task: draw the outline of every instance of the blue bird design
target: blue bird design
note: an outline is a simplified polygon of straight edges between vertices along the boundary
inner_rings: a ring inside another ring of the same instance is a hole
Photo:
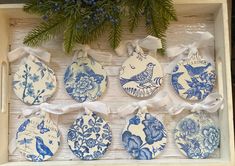
[[[49,147],[46,146],[43,141],[41,137],[37,136],[35,137],[36,139],[36,149],[37,151],[43,158],[44,159],[46,155],[51,156],[53,156],[53,154],[49,148]]]
[[[139,84],[139,86],[144,87],[144,84],[148,83],[152,83],[153,71],[155,65],[156,67],[156,65],[150,62],[151,63],[148,63],[145,70],[136,75],[135,75],[128,79],[124,78],[122,78],[121,77],[120,82],[122,86],[129,82],[133,81]]]
[[[196,75],[199,75],[205,71],[210,65],[211,67],[211,63],[208,63],[206,66],[194,67],[189,64],[184,65],[184,66],[187,70],[188,74],[192,77]]]
[[[25,130],[27,126],[30,122],[30,119],[27,119],[27,120],[23,122],[23,125],[22,123],[18,129],[17,133],[16,134],[16,140],[18,137],[18,133],[21,132],[25,131]]]

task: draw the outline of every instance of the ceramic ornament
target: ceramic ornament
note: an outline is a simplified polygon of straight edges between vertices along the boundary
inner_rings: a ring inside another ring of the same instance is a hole
[[[69,129],[67,137],[67,140],[69,147],[73,153],[75,155],[79,158],[83,160],[93,160],[101,158],[105,153],[111,143],[112,139],[112,135],[110,127],[108,123],[102,118],[94,113],[91,112],[90,114],[86,114],[76,119]]]
[[[124,129],[122,135],[122,141],[126,150],[134,159],[143,160],[148,160],[156,158],[164,149],[166,145],[167,141],[167,137],[165,128],[163,124],[155,117],[149,113],[145,112],[146,113],[142,113],[139,111],[140,112],[130,119],[128,123]]]
[[[163,73],[160,63],[154,58],[151,56],[147,54],[133,54],[124,62],[120,71],[120,82],[122,87],[126,93],[134,97],[141,98],[146,98],[152,96],[159,88],[162,85]]]
[[[58,149],[60,145],[60,133],[57,127],[51,120],[48,116],[44,116],[46,117],[32,117],[25,120],[20,126],[17,131],[16,136],[16,146],[22,154],[24,154],[26,159],[30,161],[37,162],[44,161],[49,159],[54,156]]]
[[[107,85],[107,76],[106,72],[101,64],[100,64],[91,57],[87,56],[88,57],[80,57],[75,60],[66,70],[65,74],[64,75],[64,82],[65,88],[67,92],[72,98],[78,102],[82,103],[83,102],[94,101],[101,97],[104,93],[106,89]]]
[[[175,142],[178,148],[183,154],[189,158],[196,159],[202,159],[207,158],[219,147],[220,141],[220,131],[213,120],[208,117],[203,113],[193,113],[183,118],[177,125],[174,131],[174,134]]]
[[[37,105],[42,103],[46,101],[50,98],[52,97],[56,90],[57,83],[56,81],[56,77],[54,71],[36,57],[28,56],[28,57],[25,61],[19,68],[16,72],[13,77],[13,89],[17,97],[25,103],[31,105]]]
[[[216,75],[214,66],[209,62],[203,59],[199,56],[194,56],[189,59],[183,60],[182,60],[177,64],[173,70],[172,74],[171,81],[173,88],[178,95],[185,99],[193,101],[197,101],[202,100],[208,96],[212,91],[215,85],[216,79]]]

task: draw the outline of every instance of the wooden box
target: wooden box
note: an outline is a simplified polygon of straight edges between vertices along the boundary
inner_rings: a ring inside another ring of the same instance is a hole
[[[82,161],[69,157],[73,156],[64,145],[55,157],[50,161],[38,163],[34,163],[25,161],[19,156],[11,156],[8,152],[8,147],[9,141],[14,135],[15,128],[19,123],[18,117],[20,113],[20,109],[26,106],[19,101],[11,91],[11,75],[16,71],[18,66],[7,62],[7,54],[9,50],[21,45],[24,36],[38,21],[37,17],[27,14],[22,11],[23,4],[0,5],[0,100],[0,165],[8,166],[15,165],[29,166],[30,165],[66,165],[70,166],[74,165],[127,165],[142,165],[181,166],[185,165],[190,166],[234,166],[234,143],[233,120],[232,93],[231,84],[230,43],[228,23],[227,4],[227,0],[197,0],[193,1],[185,0],[175,0],[174,2],[180,22],[172,24],[167,33],[167,39],[170,45],[180,44],[183,37],[178,38],[180,33],[187,33],[192,36],[192,31],[204,31],[209,29],[215,35],[215,58],[218,76],[217,83],[217,90],[223,95],[225,102],[224,109],[219,112],[217,117],[221,132],[221,142],[220,147],[216,154],[210,158],[206,159],[187,159],[176,150],[171,140],[168,147],[163,155],[153,160],[147,161],[140,161],[129,158],[127,153],[119,146],[121,128],[124,126],[125,120],[118,119],[115,114],[111,115],[110,119],[113,132],[114,144],[107,156],[100,160],[92,161]],[[117,72],[121,64],[126,58],[114,56],[112,64],[105,64],[109,77],[109,85],[107,93],[101,100],[111,106],[114,110],[120,106],[136,100],[132,99],[124,93],[118,85]],[[57,55],[52,57],[52,67],[58,75],[58,82],[61,82],[62,74],[66,67],[70,62],[73,57],[63,56],[61,45],[62,38],[58,38],[43,47]],[[59,89],[56,95],[49,101],[53,103],[60,103],[62,100],[68,103],[75,103],[66,94],[62,87],[64,85],[59,85]],[[157,114],[164,119],[165,123],[169,126],[168,131],[170,133],[176,122],[186,114],[176,117],[171,117],[161,112]],[[132,39],[146,36],[141,25],[134,34],[130,34],[127,30],[124,30],[124,39]],[[91,47],[107,50],[108,44],[103,42],[106,38],[102,38],[91,46]],[[61,123],[66,125],[72,122],[75,116],[69,115],[69,117],[63,117],[68,120]],[[158,57],[162,64],[167,64],[167,58]],[[189,37],[191,42],[194,39]],[[62,131],[62,135],[66,132]]]

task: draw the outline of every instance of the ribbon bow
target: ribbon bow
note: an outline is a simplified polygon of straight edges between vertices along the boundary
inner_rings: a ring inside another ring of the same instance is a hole
[[[112,60],[112,54],[108,52],[105,52],[92,49],[89,45],[87,45],[77,44],[75,47],[74,52],[75,50],[75,57],[73,58],[83,57],[87,57],[89,55],[96,60],[101,62],[105,62],[110,63]]]
[[[162,48],[162,44],[160,39],[156,37],[150,35],[143,39],[132,40],[122,41],[119,46],[119,47],[115,49],[115,52],[120,56],[131,56],[133,54],[144,54],[142,47],[143,48],[149,50],[151,52],[156,53],[157,49],[161,49]]]
[[[137,102],[131,103],[130,105],[124,106],[119,108],[117,112],[118,113],[120,117],[124,117],[133,113],[138,110],[141,110],[147,108],[159,108],[167,106],[167,105],[170,101],[170,98],[167,92],[165,91],[161,91],[153,98],[148,100],[144,100]]]
[[[177,104],[169,108],[168,111],[171,115],[176,115],[180,113],[184,110],[190,110],[192,112],[196,112],[205,111],[209,113],[213,113],[219,110],[223,104],[223,98],[220,94],[216,93],[211,93],[202,101],[198,103],[192,104],[184,102],[186,103],[183,103]]]
[[[44,61],[48,63],[50,62],[51,54],[48,52],[41,49],[35,49],[28,47],[19,47],[14,50],[8,53],[8,58],[9,62],[12,62],[16,60],[26,56],[31,56],[29,57],[35,58],[35,57]]]

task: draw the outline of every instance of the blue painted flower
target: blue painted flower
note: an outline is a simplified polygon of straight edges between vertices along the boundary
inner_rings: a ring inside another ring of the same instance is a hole
[[[84,73],[78,73],[78,76],[77,74],[76,79],[77,83],[75,88],[75,92],[80,93],[86,93],[86,92],[91,90],[95,88],[96,84],[95,86],[95,81],[94,77],[88,77],[90,76]]]
[[[124,144],[124,146],[127,150],[135,159],[146,160],[152,159],[152,152],[147,148],[142,148],[143,144],[143,142],[139,136],[133,135],[128,131],[125,131],[122,135],[122,140]]]
[[[203,143],[204,141],[204,145],[208,150],[213,151],[219,146],[219,144],[220,138],[218,129],[213,126],[205,128],[202,131],[202,133],[204,136],[205,137]]]
[[[103,154],[99,151],[95,151],[93,156],[95,156],[92,158],[96,159],[100,158]]]
[[[33,75],[29,77],[33,82],[35,82],[39,81],[39,76],[35,74],[33,74]]]
[[[28,88],[26,94],[29,96],[34,97],[35,95],[34,90],[30,88]]]
[[[72,141],[75,141],[77,138],[77,132],[74,130],[70,129],[68,133],[68,139]]]
[[[196,123],[193,119],[187,118],[183,120],[180,124],[180,128],[184,133],[189,135],[197,133],[199,130],[199,124]]]
[[[135,115],[134,117],[129,120],[129,124],[139,125],[138,124],[140,123],[140,119],[139,116]]]
[[[163,124],[153,116],[151,114],[147,113],[146,115],[145,113],[145,120],[142,121],[143,125],[144,123],[145,128],[142,130],[144,131],[146,136],[145,139],[148,144],[152,144],[157,141],[159,141],[166,137],[166,134]]]
[[[54,82],[46,82],[45,85],[46,85],[46,89],[51,90],[55,87],[53,83]]]
[[[96,146],[96,139],[90,138],[87,140],[86,141],[86,145],[90,148],[92,148]]]

